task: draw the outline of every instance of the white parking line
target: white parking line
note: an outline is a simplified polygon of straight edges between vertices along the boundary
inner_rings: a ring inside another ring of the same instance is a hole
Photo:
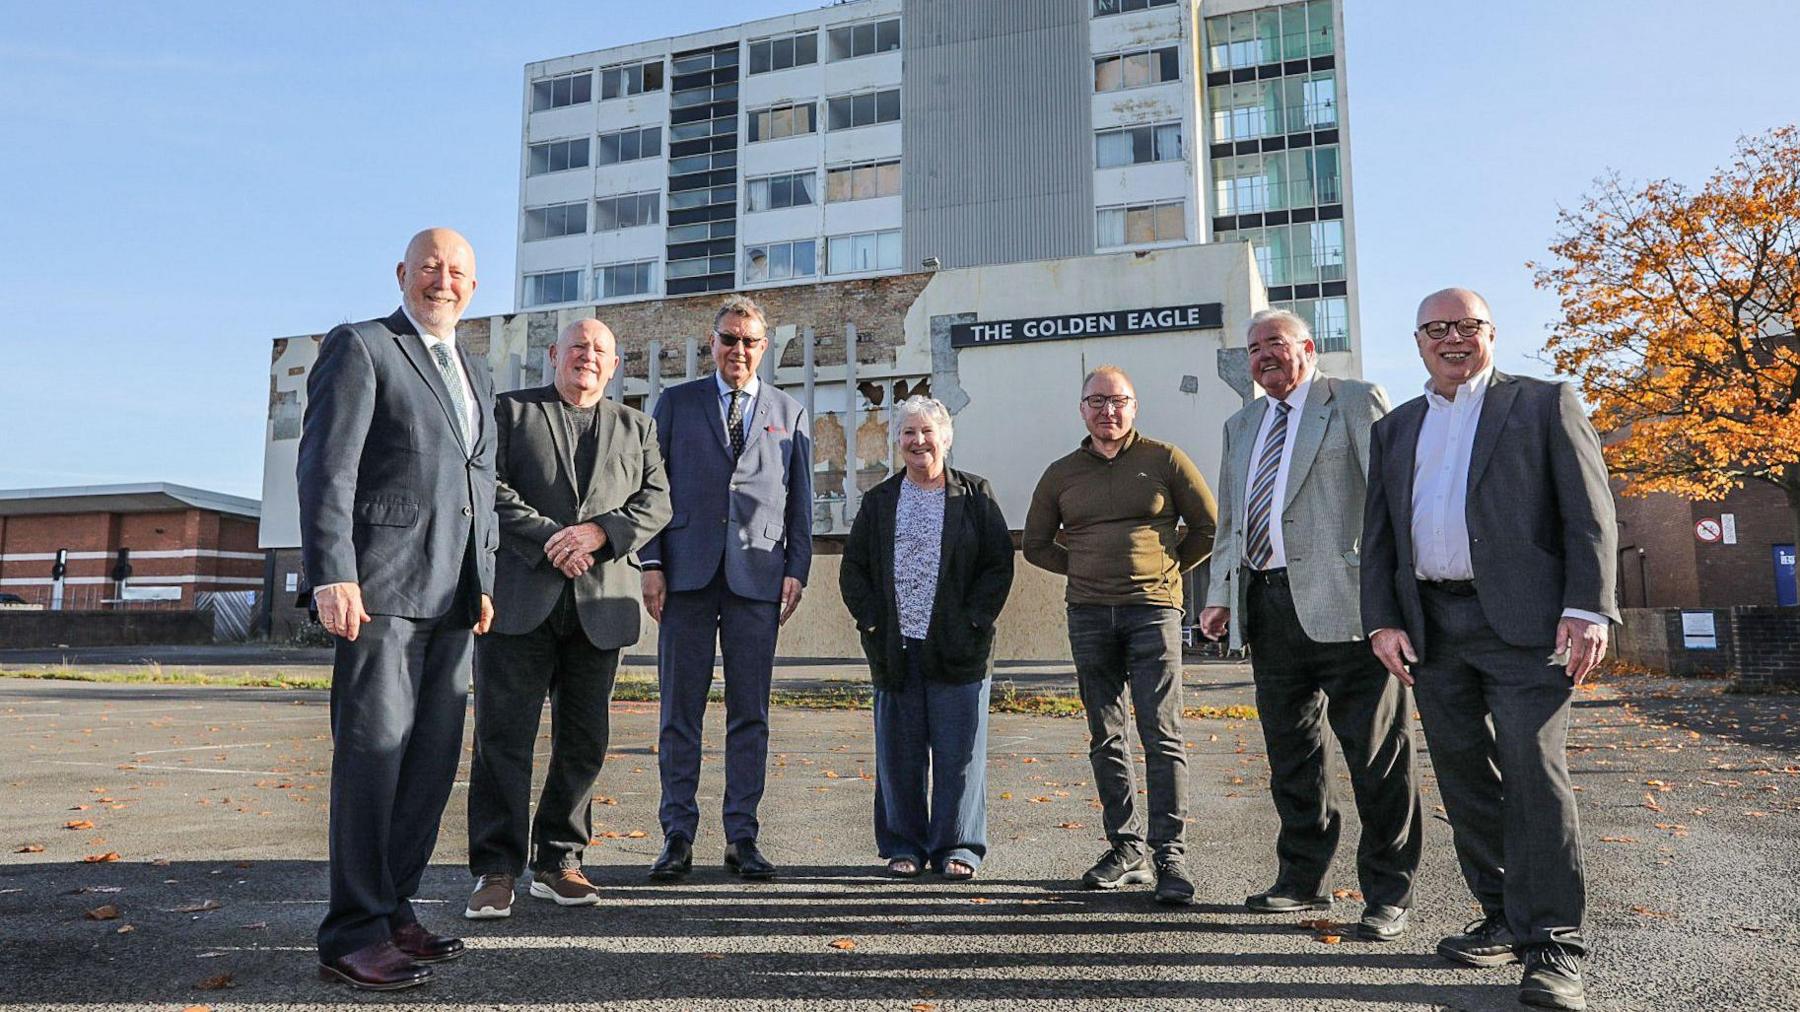
[[[214,750],[222,750],[236,748],[265,747],[274,744],[269,742],[255,742],[251,743],[238,743],[214,745],[203,745],[188,747],[151,750],[132,750],[131,754],[140,756],[180,752]]]
[[[300,775],[291,772],[165,765],[142,764],[127,762],[122,763],[108,762],[90,762],[67,760],[40,759],[34,761],[40,764],[46,764],[111,768],[126,772],[137,770],[154,770],[167,771],[287,777]]]

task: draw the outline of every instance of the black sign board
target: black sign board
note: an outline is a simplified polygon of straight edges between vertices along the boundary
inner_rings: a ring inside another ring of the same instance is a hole
[[[1217,328],[1222,326],[1223,308],[1220,302],[1150,308],[1117,310],[1010,320],[987,321],[952,325],[950,332],[952,347],[961,348],[1080,338],[1105,337]]]

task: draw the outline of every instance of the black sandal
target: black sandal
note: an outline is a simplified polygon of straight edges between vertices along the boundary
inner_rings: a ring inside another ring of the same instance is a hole
[[[941,874],[947,879],[958,881],[966,881],[974,878],[976,873],[974,866],[960,859],[950,859],[944,863]]]
[[[888,860],[887,869],[889,875],[900,878],[917,878],[922,872],[922,866],[920,862],[912,858],[899,857]]]

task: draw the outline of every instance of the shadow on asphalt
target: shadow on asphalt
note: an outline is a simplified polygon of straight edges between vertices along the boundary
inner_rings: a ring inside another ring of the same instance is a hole
[[[1634,709],[1651,721],[1760,748],[1774,749],[1800,756],[1800,694],[1747,695],[1725,693],[1722,686],[1704,685],[1683,692],[1653,692],[1634,696],[1630,701]]]
[[[1300,933],[1290,918],[1250,918],[1231,906],[1205,905],[1146,917],[1146,895],[1084,892],[1063,881],[896,882],[867,867],[791,866],[774,885],[741,884],[720,869],[704,868],[682,886],[651,886],[634,865],[591,868],[606,900],[597,908],[561,908],[522,896],[511,919],[472,924],[455,915],[469,880],[460,868],[436,864],[428,872],[419,908],[427,927],[465,936],[471,949],[461,961],[440,965],[422,999],[529,1006],[611,1001],[1000,1000],[1101,999],[1251,1001],[1278,999],[1467,1008],[1509,1008],[1515,986],[1512,974],[1485,976],[1479,984],[1244,981],[1241,969],[1450,972],[1437,957],[1349,942],[1316,950],[1271,952],[1262,937]],[[362,1002],[366,995],[314,982],[313,932],[323,907],[327,867],[316,861],[121,863],[93,865],[23,864],[0,866],[0,919],[34,944],[0,946],[0,969],[8,1003],[197,1002],[202,982],[229,974],[231,1002]],[[1079,947],[1079,939],[1192,931],[1199,951],[1131,951],[1131,944]],[[1231,968],[1233,980],[1154,979],[1162,967]],[[957,938],[1028,938],[1008,952],[960,948]],[[858,939],[887,952],[840,952],[833,940]],[[895,953],[893,939],[919,935],[926,952]],[[117,918],[91,920],[86,913],[105,904],[117,908]],[[756,951],[791,948],[816,943],[817,952]],[[1244,935],[1238,946],[1218,939]]]

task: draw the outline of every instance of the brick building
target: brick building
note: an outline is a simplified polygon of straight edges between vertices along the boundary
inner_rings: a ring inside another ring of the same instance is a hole
[[[66,610],[112,609],[127,601],[184,609],[195,608],[197,592],[262,590],[265,580],[265,554],[258,547],[259,501],[165,483],[0,490],[0,592],[16,594],[31,603],[51,608],[56,588],[51,572],[59,549],[68,551],[61,603]],[[122,549],[127,554],[131,572],[123,587],[114,577]]]
[[[1691,501],[1671,494],[1656,494],[1646,498],[1615,496],[1619,527],[1619,594],[1622,607],[1708,609],[1752,605],[1795,605],[1795,522],[1782,491],[1766,483],[1752,482],[1719,501]]]

